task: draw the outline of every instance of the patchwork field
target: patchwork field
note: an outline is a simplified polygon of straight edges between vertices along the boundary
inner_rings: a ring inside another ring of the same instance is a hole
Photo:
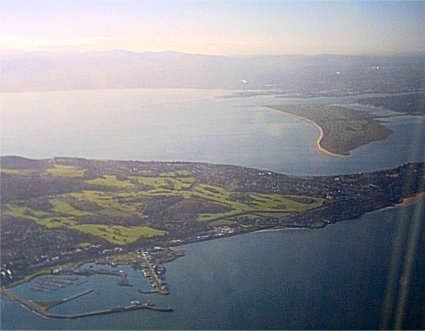
[[[173,162],[104,161],[73,158],[57,158],[45,160],[32,160],[19,157],[0,157],[1,202],[0,243],[1,260],[13,268],[15,279],[75,263],[126,253],[141,247],[165,247],[274,227],[297,228],[320,228],[336,222],[352,219],[374,210],[398,204],[403,200],[425,190],[425,164],[417,163],[377,172],[337,176],[302,177],[279,174],[263,170],[226,165],[216,165],[203,163]]]
[[[226,188],[201,182],[193,172],[185,169],[151,173],[147,171],[127,171],[98,167],[64,164],[59,160],[52,160],[39,169],[10,169],[2,167],[2,175],[31,178],[31,180],[43,180],[48,178],[58,185],[65,185],[58,179],[65,179],[65,184],[70,184],[69,190],[66,186],[58,194],[41,193],[26,199],[14,199],[2,205],[2,218],[10,218],[17,222],[30,221],[49,229],[70,229],[99,238],[113,244],[120,245],[129,244],[143,238],[162,237],[179,230],[190,228],[200,230],[216,227],[235,226],[242,217],[245,224],[269,218],[284,217],[288,215],[301,212],[321,206],[324,198],[309,196],[230,191]]]

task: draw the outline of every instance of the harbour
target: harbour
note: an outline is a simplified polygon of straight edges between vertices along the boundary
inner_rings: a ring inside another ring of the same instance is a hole
[[[167,283],[171,290],[169,295],[154,297],[158,307],[179,307],[170,314],[163,314],[159,319],[157,314],[143,314],[143,318],[139,317],[137,310],[128,309],[126,314],[105,313],[81,319],[45,318],[17,305],[16,301],[2,300],[2,329],[28,328],[29,324],[34,329],[81,329],[93,328],[110,329],[140,329],[141,319],[146,329],[204,329],[209,327],[239,329],[313,328],[319,324],[326,329],[378,329],[380,321],[380,311],[386,287],[385,278],[389,265],[393,242],[400,228],[408,225],[418,203],[425,203],[423,198],[414,205],[377,211],[349,221],[335,224],[319,230],[260,232],[190,244],[178,248],[185,251],[185,257],[167,264]],[[68,286],[69,292],[79,293],[89,286],[97,291],[99,296],[87,295],[64,304],[62,311],[56,314],[71,315],[86,313],[93,309],[101,312],[111,307],[126,306],[132,301],[148,302],[147,298],[137,298],[134,293],[151,285],[139,270],[135,270],[128,266],[118,265],[126,274],[133,287],[117,286],[116,277],[97,274],[88,277],[84,284],[79,285],[80,280]],[[36,279],[12,289],[17,295],[39,297],[49,295],[42,292],[32,292],[31,285]],[[349,312],[343,308],[347,301],[353,308]],[[85,264],[82,269],[96,268],[94,264]],[[239,306],[239,314],[234,314],[234,306]],[[249,326],[244,322],[248,315],[251,319]],[[256,300],[250,301],[245,298],[255,296]],[[57,293],[61,293],[67,288],[59,288]],[[363,319],[355,318],[362,313]],[[353,241],[361,244],[352,246]],[[287,313],[275,314],[283,311]]]
[[[149,279],[152,284],[153,290],[152,290],[147,293],[157,293],[162,295],[166,295],[170,293],[165,283],[161,277],[158,274],[153,263],[151,262],[150,258],[149,253],[142,251],[141,250],[140,255],[145,266],[142,271],[145,277]],[[146,293],[146,291],[140,291],[140,293]]]
[[[49,310],[55,306],[59,305],[78,298],[93,292],[93,290],[89,290],[75,295],[69,298],[63,299],[56,303],[49,305],[47,302],[44,308],[40,303],[25,299],[13,293],[10,289],[2,288],[1,293],[5,297],[18,303],[23,307],[45,318],[54,319],[74,319],[100,315],[104,315],[131,311],[145,309],[161,312],[172,312],[173,308],[160,308],[149,302],[145,303],[141,303],[138,301],[133,301],[129,304],[123,307],[119,306],[113,308],[93,311],[75,314],[64,314],[50,313]]]
[[[377,329],[393,242],[398,230],[401,218],[413,215],[414,205],[403,208],[380,211],[318,230],[291,231],[254,233],[185,245],[186,257],[167,264],[166,284],[170,295],[154,296],[158,306],[176,308],[172,314],[138,314],[137,310],[122,314],[105,314],[83,319],[44,318],[6,298],[2,302],[1,329],[140,329],[141,324],[145,329],[248,329],[305,329],[312,328],[341,329]],[[12,128],[5,128],[2,141],[5,152],[40,158],[58,155],[80,155],[86,157],[144,160],[184,160],[242,165],[290,174],[330,174],[351,173],[393,167],[409,161],[423,161],[423,148],[419,151],[410,143],[416,139],[423,142],[424,120],[407,116],[386,119],[386,123],[395,133],[386,140],[356,149],[350,158],[334,158],[317,152],[314,144],[317,134],[310,124],[259,108],[245,106],[271,104],[276,98],[258,98],[211,100],[211,95],[223,93],[206,91],[192,103],[184,103],[184,98],[201,92],[181,92],[181,101],[174,91],[154,91],[169,102],[167,106],[156,105],[155,118],[148,110],[158,97],[148,90],[125,90],[132,98],[122,96],[122,90],[43,93],[39,95],[24,94],[7,96],[2,99],[5,121],[18,114],[23,121],[16,136],[22,137],[21,144],[7,137],[13,137]],[[46,292],[29,289],[36,279],[12,289],[20,296],[35,298],[59,296],[66,297],[92,287],[99,295],[86,295],[51,309],[59,314],[72,315],[91,310],[102,311],[112,307],[124,307],[135,300],[151,291],[152,283],[138,271],[121,265],[133,287],[117,285],[117,276],[94,274],[86,279]],[[54,140],[59,134],[52,123],[43,121],[56,103],[69,112],[66,124],[86,116],[97,120],[100,127],[107,126],[107,119],[112,113],[108,105],[115,100],[120,100],[122,123],[103,136],[116,137],[128,129],[119,144],[112,141],[103,142],[111,149],[99,149],[100,143],[92,133],[97,131],[90,127],[82,129],[74,145]],[[33,125],[43,129],[39,138],[46,150],[29,149],[27,142],[31,140],[23,129]],[[356,98],[318,98],[301,101],[346,104],[353,104]],[[101,100],[98,109],[85,100],[77,109],[72,105],[75,98]],[[164,127],[170,135],[161,138],[146,123]],[[179,136],[174,128],[183,126],[188,122],[193,123],[193,131],[189,128],[186,135]],[[154,151],[145,141],[146,134],[157,144]],[[41,95],[46,100],[41,104],[36,102]],[[197,132],[205,132],[206,138],[196,136]],[[232,130],[239,135],[224,135]],[[239,314],[234,314],[234,307],[238,307]],[[172,117],[178,111],[179,117]]]
[[[173,308],[169,307],[165,308],[158,307],[150,301],[142,303],[137,300],[131,300],[129,304],[125,305],[119,305],[112,308],[102,309],[71,314],[50,313],[51,309],[95,292],[92,288],[62,299],[46,300],[31,300],[18,295],[13,291],[13,287],[1,287],[1,294],[3,297],[13,301],[32,312],[47,319],[74,319],[100,315],[104,315],[144,309],[161,312],[172,312]],[[80,278],[77,276],[90,277],[97,275],[118,277],[117,286],[124,287],[132,287],[127,278],[127,273],[123,270],[110,270],[103,268],[96,268],[91,264],[89,268],[59,269],[52,270],[50,274],[34,278],[29,288],[32,291],[46,293],[51,293],[51,292],[72,284]],[[167,295],[169,292],[164,281],[159,274],[165,272],[165,268],[157,262],[152,262],[152,257],[148,251],[139,250],[137,253],[137,259],[133,261],[133,267],[137,267],[148,280],[151,284],[152,290],[148,291],[138,290],[139,294],[156,294]],[[110,265],[113,269],[119,265],[115,262],[106,261],[97,261],[94,265]],[[79,283],[79,285],[87,283],[84,281]]]
[[[72,272],[77,275],[89,276],[97,274],[104,275],[114,276],[119,277],[118,285],[121,286],[132,286],[129,282],[127,278],[127,276],[125,272],[121,270],[119,271],[113,271],[102,269],[87,269],[83,270],[79,269],[80,270],[74,271]]]

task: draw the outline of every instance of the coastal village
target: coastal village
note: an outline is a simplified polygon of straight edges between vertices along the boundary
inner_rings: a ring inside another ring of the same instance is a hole
[[[168,295],[169,291],[163,276],[166,270],[162,263],[171,261],[185,254],[182,252],[167,248],[155,247],[153,249],[145,250],[139,249],[134,252],[126,255],[123,261],[123,255],[110,255],[103,259],[98,260],[88,266],[76,265],[72,268],[55,268],[35,278],[30,288],[33,291],[38,292],[49,293],[72,284],[82,278],[89,277],[95,275],[105,275],[118,277],[117,286],[121,286],[132,287],[133,285],[128,281],[126,272],[119,268],[124,264],[130,264],[132,268],[139,271],[141,276],[145,277],[151,285],[151,290],[142,289],[138,289],[137,292],[144,295],[151,294]],[[122,312],[141,309],[147,309],[162,312],[171,312],[174,310],[170,307],[164,308],[158,307],[150,301],[142,303],[138,300],[132,300],[127,306],[118,306],[112,308],[74,314],[64,314],[50,313],[49,309],[65,303],[90,294],[94,292],[92,288],[66,298],[53,301],[36,301],[28,300],[17,295],[7,288],[3,287],[0,292],[6,297],[17,302],[31,311],[46,318],[63,319],[71,319]],[[2,275],[2,281],[7,284],[7,280],[13,280],[13,273],[8,269],[9,271]],[[121,250],[114,250],[115,253],[122,252]],[[104,266],[110,266],[106,269]]]
[[[376,172],[336,176],[306,177],[287,176],[267,171],[231,166],[190,163],[135,162],[121,161],[96,161],[68,158],[38,161],[12,157],[2,157],[2,187],[11,189],[2,190],[1,254],[2,262],[0,273],[3,295],[20,303],[27,308],[47,318],[73,318],[138,309],[150,309],[168,312],[173,308],[159,308],[149,301],[142,303],[135,299],[126,306],[95,312],[88,312],[78,316],[57,316],[47,311],[55,305],[51,302],[32,303],[13,294],[13,286],[34,279],[32,285],[34,291],[51,291],[73,284],[75,277],[89,277],[93,275],[109,275],[117,278],[117,286],[132,286],[120,265],[129,265],[148,281],[149,288],[133,289],[140,295],[168,295],[170,291],[164,276],[166,269],[164,264],[184,255],[181,251],[171,248],[194,242],[222,238],[259,230],[281,228],[320,228],[336,222],[352,219],[371,211],[396,205],[406,198],[411,198],[425,191],[425,163],[416,163]],[[74,299],[72,297],[55,301],[56,305]],[[90,295],[90,289],[74,295]]]
[[[367,212],[397,204],[403,199],[424,191],[424,163],[418,163],[378,172],[339,176],[317,177],[301,177],[287,176],[265,171],[240,167],[190,163],[105,162],[76,159],[56,159],[53,168],[50,160],[36,161],[2,157],[2,188],[12,188],[2,190],[2,202],[1,245],[2,263],[0,273],[4,286],[34,274],[89,261],[110,261],[115,257],[133,254],[133,259],[145,263],[149,270],[148,259],[165,260],[152,248],[177,246],[192,242],[219,238],[273,227],[318,228],[340,221],[358,217]],[[72,197],[81,193],[69,193],[84,189],[84,199],[96,194],[92,200],[78,200]],[[42,175],[49,170],[75,172],[71,174]],[[128,228],[133,233],[140,228],[140,236],[132,239],[125,234]],[[129,180],[130,175],[142,175],[143,183]],[[84,169],[84,177],[75,177],[77,169]],[[140,249],[150,252],[137,255]],[[161,283],[157,283],[157,290],[161,290]],[[37,192],[43,187],[42,194]]]

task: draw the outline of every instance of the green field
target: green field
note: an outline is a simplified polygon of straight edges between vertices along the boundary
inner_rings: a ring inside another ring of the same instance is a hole
[[[162,172],[155,176],[140,175],[119,176],[113,173],[104,173],[95,178],[85,178],[86,169],[68,165],[54,164],[42,173],[45,176],[53,176],[81,181],[83,187],[91,188],[49,196],[37,197],[24,201],[10,202],[2,206],[2,217],[11,217],[16,220],[31,221],[51,229],[58,228],[67,228],[88,234],[114,244],[123,245],[131,243],[140,239],[166,236],[176,226],[187,226],[191,224],[210,227],[221,226],[233,226],[240,216],[247,222],[278,217],[284,217],[289,214],[298,213],[321,206],[325,202],[323,198],[292,195],[269,194],[252,192],[231,192],[220,186],[202,183],[188,170]],[[1,169],[14,175],[28,175],[28,171],[16,171],[12,169]],[[249,228],[249,224],[244,223],[244,228]]]
[[[35,173],[35,171],[34,170],[24,169],[9,169],[1,168],[0,171],[0,173],[14,175],[31,175]]]
[[[80,177],[84,176],[85,170],[85,169],[80,168],[72,166],[62,165],[58,164],[54,164],[53,167],[46,170],[46,173],[53,176],[72,177]]]
[[[126,181],[118,180],[116,176],[112,175],[104,175],[103,177],[85,181],[90,184],[98,185],[103,186],[121,188],[131,188],[134,186],[128,181]]]

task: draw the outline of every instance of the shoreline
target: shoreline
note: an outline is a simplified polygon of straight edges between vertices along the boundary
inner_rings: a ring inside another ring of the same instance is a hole
[[[413,205],[417,203],[421,200],[425,198],[425,191],[417,193],[416,194],[410,197],[405,198],[399,203],[395,204],[393,208],[400,208],[407,207]]]
[[[170,245],[166,247],[180,247],[186,245],[225,238],[251,233],[281,232],[282,231],[300,231],[313,229],[322,229],[340,222],[339,220],[338,222],[324,224],[318,227],[304,226],[278,225],[256,230],[250,230],[239,232],[237,232],[223,236],[211,237],[204,239],[199,239],[184,241],[174,245]],[[404,198],[402,201],[395,204],[367,212],[359,217],[373,213],[382,211],[408,207],[421,201],[419,200],[425,199],[425,191],[416,193],[412,196]],[[52,274],[48,271],[44,271],[28,275],[21,279],[11,283],[5,286],[1,286],[0,289],[10,289],[25,283],[27,283],[38,277]],[[74,268],[78,268],[82,265],[89,263],[96,263],[96,261],[92,259],[81,261],[79,261],[72,264]],[[118,265],[130,265],[130,263],[122,261],[117,261]],[[165,263],[169,263],[182,256],[176,256],[173,260],[164,262]],[[342,221],[348,221],[347,219]],[[352,219],[359,218],[357,217]]]
[[[319,152],[320,152],[327,155],[335,157],[349,157],[350,153],[348,151],[348,155],[334,153],[328,150],[321,146],[321,143],[324,137],[324,132],[322,127],[318,124],[312,120],[301,116],[292,114],[278,109],[267,106],[265,106],[265,107],[286,115],[287,116],[301,120],[313,125],[313,126],[317,128],[319,132],[319,136],[316,140],[315,145]]]
[[[367,214],[368,214],[380,211],[390,210],[395,209],[408,207],[414,205],[418,203],[423,199],[425,199],[425,191],[421,192],[419,192],[412,196],[405,198],[400,202],[390,206],[385,207],[366,213]]]
[[[281,227],[277,226],[277,227],[267,229],[263,229],[255,231],[252,232],[255,233],[259,233],[272,232],[291,231],[299,231],[308,230],[312,228],[306,227],[290,227],[292,226],[285,227]]]
[[[278,225],[256,230],[250,230],[238,232],[222,236],[211,237],[202,239],[197,239],[185,241],[174,245],[173,244],[166,247],[178,247],[213,240],[227,238],[250,233],[263,233],[270,232],[293,231],[300,231],[313,229],[322,229],[340,222],[342,221],[338,221],[334,223],[327,223],[317,227],[305,225],[306,226],[286,225]],[[389,210],[408,207],[418,203],[423,199],[425,199],[425,191],[416,193],[412,196],[404,198],[402,201],[395,204],[370,211],[363,214],[350,220],[355,219],[372,213]],[[4,289],[10,289],[23,284],[23,283],[27,283],[38,277],[51,274],[51,272],[46,270],[28,275],[21,279],[4,286],[0,286],[0,290]],[[89,263],[96,263],[96,261],[92,259],[80,261],[71,264],[74,268],[78,268],[82,265]],[[117,265],[130,265],[130,262],[118,261]],[[172,262],[180,257],[184,257],[184,255],[180,256],[177,256],[173,259],[164,263]],[[344,222],[349,220],[342,220]]]
[[[24,283],[27,283],[39,276],[46,275],[44,274],[40,274],[30,275],[26,278],[18,281],[7,286],[0,288],[0,296],[8,299],[16,303],[22,307],[29,310],[37,315],[46,318],[66,318],[64,319],[83,317],[101,314],[106,314],[130,310],[135,308],[124,307],[124,310],[108,309],[104,311],[92,312],[74,315],[60,315],[48,313],[46,309],[33,302],[30,300],[23,298],[11,292],[11,289]],[[361,217],[368,214],[382,211],[408,207],[418,203],[423,199],[425,199],[425,190],[412,196],[405,198],[399,203],[368,212],[360,216]],[[299,226],[301,227],[287,225],[283,227],[271,227],[269,228],[233,234],[225,237],[230,237],[248,233],[264,233],[269,232],[294,231],[305,231],[313,228],[306,226]],[[210,238],[206,240],[201,240],[193,242],[183,243],[178,246],[223,238],[223,237],[217,237],[215,238]],[[146,309],[161,310],[161,308],[151,307],[146,307],[146,304],[137,306],[137,309]],[[314,228],[315,229],[325,228],[336,223],[329,223],[322,227]],[[76,263],[79,265],[87,263],[90,263],[90,261]],[[121,265],[128,265],[130,264],[122,261]],[[86,292],[90,294],[93,290]],[[164,309],[164,311],[170,311],[172,310]]]
[[[393,205],[374,210],[366,213],[358,217],[357,218],[363,217],[365,215],[383,211],[396,209],[408,207],[414,205],[418,203],[423,199],[425,199],[425,191],[423,191],[415,194],[415,195],[405,198],[400,202]],[[294,226],[289,226],[285,227],[279,226],[253,231],[253,233],[273,232],[288,231],[298,231],[314,229],[322,229],[340,222],[324,224],[323,226],[317,227],[302,226],[298,227]],[[346,220],[344,221],[350,221]]]

